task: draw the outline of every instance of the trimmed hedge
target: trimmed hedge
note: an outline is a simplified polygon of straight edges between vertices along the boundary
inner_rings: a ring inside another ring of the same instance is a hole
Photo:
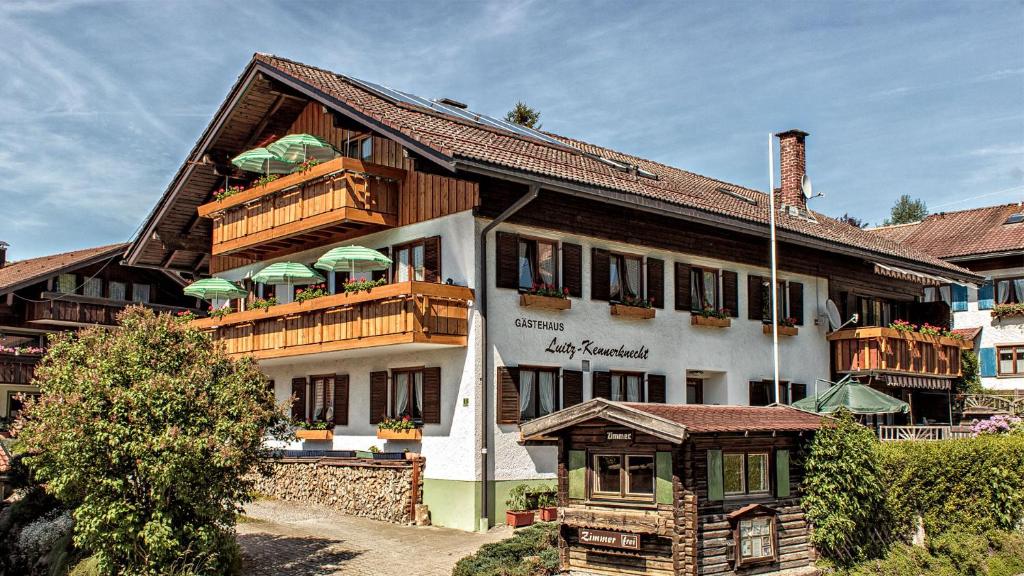
[[[1012,576],[1024,572],[1024,538],[1021,534],[1001,531],[990,531],[982,535],[959,532],[949,532],[929,541],[927,547],[916,547],[901,543],[893,546],[883,558],[866,561],[844,570],[836,571],[836,576],[920,576],[924,574],[931,576]]]
[[[453,576],[540,576],[558,573],[560,563],[557,545],[558,523],[539,523],[515,531],[513,536],[504,540],[482,546],[478,552],[461,559],[456,565],[453,571]]]

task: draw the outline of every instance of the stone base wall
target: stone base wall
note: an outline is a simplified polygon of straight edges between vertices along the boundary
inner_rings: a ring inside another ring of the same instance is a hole
[[[422,494],[421,488],[413,488],[414,471],[412,462],[384,466],[368,463],[347,463],[343,464],[312,461],[291,462],[279,459],[272,464],[272,474],[257,479],[256,490],[260,494],[287,501],[294,501],[317,506],[323,506],[349,514],[395,523],[411,523],[413,519],[411,505],[414,494]]]

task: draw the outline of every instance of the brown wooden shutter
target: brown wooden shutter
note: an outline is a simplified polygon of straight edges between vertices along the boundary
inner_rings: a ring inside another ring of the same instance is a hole
[[[610,255],[609,251],[597,248],[592,248],[591,265],[591,299],[596,300],[608,301],[610,298],[610,265],[609,261]]]
[[[659,309],[664,309],[664,261],[659,259],[651,258],[647,258],[647,276],[646,280],[647,286],[647,299],[654,298],[653,307]]]
[[[424,369],[423,374],[423,402],[422,415],[424,424],[441,424],[441,371],[440,367],[429,367]]]
[[[649,374],[647,377],[647,402],[654,403],[666,403],[667,398],[666,383],[666,379],[665,375],[659,375]]]
[[[728,316],[735,318],[739,317],[738,310],[738,276],[736,272],[730,271],[722,271],[722,306],[729,310]]]
[[[582,297],[582,246],[575,244],[562,243],[562,279],[563,287],[569,291],[569,296],[574,297]]]
[[[752,275],[748,275],[747,282],[748,319],[763,321],[764,317],[764,297],[762,284],[763,280],[760,276]]]
[[[424,239],[424,281],[437,283],[443,281],[441,273],[441,236],[435,236]]]
[[[499,231],[496,235],[496,287],[518,289],[518,235]]]
[[[675,285],[675,310],[691,311],[692,307],[691,288],[691,266],[687,264],[676,262],[675,267],[674,279]]]
[[[803,284],[796,282],[788,282],[789,300],[789,316],[796,319],[796,325],[804,325],[803,296]]]
[[[519,374],[518,368],[499,366],[497,370],[498,390],[498,404],[496,413],[498,424],[518,424],[520,416],[520,412],[518,388]]]
[[[369,420],[371,424],[377,424],[387,417],[388,409],[387,395],[388,379],[388,371],[379,371],[370,373],[370,408]]]
[[[592,394],[593,398],[600,398],[611,399],[611,374],[608,372],[593,372],[593,387]]]
[[[579,404],[583,402],[583,374],[581,371],[569,370],[563,370],[562,375],[563,397],[563,403],[562,408],[567,408]]]
[[[334,424],[344,426],[348,425],[349,396],[349,376],[346,374],[337,374],[334,378],[333,411]]]
[[[292,378],[292,395],[293,399],[291,412],[293,420],[302,421],[306,421],[306,401],[307,403],[306,390],[306,377]]]

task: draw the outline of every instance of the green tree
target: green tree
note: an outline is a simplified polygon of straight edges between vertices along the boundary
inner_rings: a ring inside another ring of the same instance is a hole
[[[251,500],[255,472],[260,472],[269,453],[263,442],[265,435],[283,436],[285,420],[255,363],[251,359],[231,360],[207,335],[166,314],[158,316],[148,309],[133,306],[119,315],[120,329],[90,328],[56,337],[38,368],[36,378],[43,395],[28,407],[21,437],[31,455],[27,461],[47,490],[74,508],[76,546],[95,553],[102,573],[132,576],[167,574],[227,574],[236,570],[238,557],[233,528],[239,504]]]
[[[891,209],[890,216],[882,224],[887,226],[891,225],[904,224],[916,222],[923,220],[928,214],[928,210],[925,202],[919,199],[913,199],[908,195],[905,194],[900,196]]]
[[[526,105],[525,103],[518,101],[513,109],[507,113],[505,119],[510,122],[538,130],[542,127],[539,123],[540,112]]]

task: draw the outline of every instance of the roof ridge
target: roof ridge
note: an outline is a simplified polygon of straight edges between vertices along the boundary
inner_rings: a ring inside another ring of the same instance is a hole
[[[1024,209],[1024,202],[1010,202],[1010,203],[961,209],[962,210],[946,211],[942,211],[928,214],[925,219],[935,216],[959,214],[968,212],[993,210],[1010,207],[1015,207]]]
[[[26,263],[30,263],[39,260],[56,258],[70,255],[81,252],[92,251],[100,252],[117,247],[126,247],[130,244],[124,241],[120,243],[116,243],[88,248],[84,248],[51,254],[33,257],[20,260],[11,260],[6,263],[3,268],[7,268],[14,265],[18,265]]]

